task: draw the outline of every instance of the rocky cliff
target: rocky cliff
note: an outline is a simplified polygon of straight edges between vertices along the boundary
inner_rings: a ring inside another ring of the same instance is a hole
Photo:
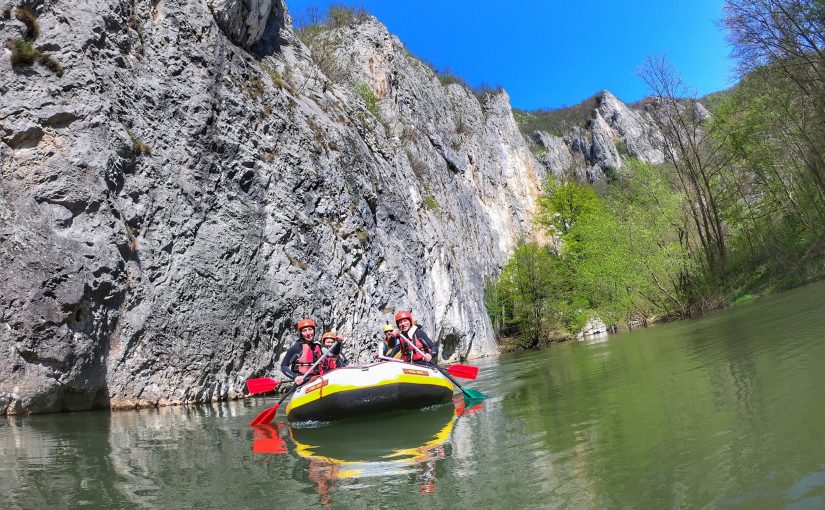
[[[649,97],[632,106],[625,104],[606,89],[592,97],[593,107],[587,120],[580,126],[574,126],[557,136],[542,130],[536,130],[527,134],[537,158],[545,168],[545,172],[558,177],[572,177],[580,181],[600,186],[620,172],[625,158],[635,158],[651,165],[658,165],[678,156],[678,148],[670,155],[663,130],[673,129],[679,124],[669,122],[677,115],[683,115],[693,123],[700,124],[710,118],[711,114],[699,100],[688,100],[678,106],[678,112],[660,99]],[[680,143],[672,133],[669,146],[675,149]],[[592,99],[574,107],[578,111]]]
[[[330,30],[336,76],[331,78],[294,34],[285,6],[279,0],[33,0],[20,4],[0,3],[0,38],[7,43],[0,56],[0,364],[0,413],[19,413],[161,405],[241,397],[246,378],[276,373],[278,357],[295,338],[294,323],[305,315],[349,337],[348,355],[360,360],[371,358],[376,332],[397,308],[408,308],[441,346],[443,358],[491,354],[497,350],[482,301],[484,279],[500,269],[517,238],[527,232],[544,168],[536,161],[515,124],[505,92],[477,98],[459,85],[444,85],[372,17]]]
[[[535,131],[532,135],[534,143],[540,148],[539,159],[550,173],[558,176],[571,175],[584,182],[595,183],[603,182],[611,171],[620,171],[624,157],[633,157],[650,164],[657,165],[665,161],[663,136],[654,117],[657,108],[655,102],[649,99],[642,102],[635,108],[631,108],[608,91],[602,91],[594,97],[595,105],[584,127],[576,126],[559,137],[543,131]]]

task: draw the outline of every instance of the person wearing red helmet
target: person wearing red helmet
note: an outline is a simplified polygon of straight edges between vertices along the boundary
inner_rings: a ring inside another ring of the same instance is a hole
[[[438,347],[419,326],[415,324],[410,311],[402,310],[395,313],[395,321],[399,331],[397,336],[401,336],[401,348],[403,355],[403,359],[408,362],[423,364],[424,363],[430,363],[437,359],[438,355]],[[410,346],[411,342],[423,355],[418,352]]]
[[[282,360],[281,367],[281,371],[288,377],[294,380],[296,384],[302,385],[307,375],[312,375],[307,373],[309,369],[321,356],[321,347],[315,340],[315,322],[311,319],[304,318],[298,322],[297,327],[300,337],[287,351]]]

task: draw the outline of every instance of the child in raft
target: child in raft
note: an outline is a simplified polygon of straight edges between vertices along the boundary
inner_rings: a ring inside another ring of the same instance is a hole
[[[383,341],[379,342],[376,356],[376,360],[393,361],[400,361],[402,358],[401,346],[394,326],[388,323],[383,326],[384,337]]]
[[[341,352],[341,345],[344,341],[343,337],[333,332],[327,332],[322,335],[321,344],[321,354],[328,354],[322,363],[321,373],[323,374],[335,369],[346,366],[348,362]]]

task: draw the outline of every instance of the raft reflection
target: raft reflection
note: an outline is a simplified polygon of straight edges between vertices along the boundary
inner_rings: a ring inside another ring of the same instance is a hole
[[[452,405],[444,405],[428,409],[355,420],[348,420],[319,426],[303,425],[292,426],[281,423],[257,427],[254,432],[253,452],[264,454],[283,454],[288,452],[286,437],[293,443],[295,453],[309,462],[307,473],[309,480],[315,483],[322,506],[329,506],[332,502],[334,481],[338,480],[385,476],[414,476],[421,494],[435,492],[438,461],[446,458],[449,438],[458,417],[470,414],[482,408],[482,403],[466,408],[462,397],[457,397]]]

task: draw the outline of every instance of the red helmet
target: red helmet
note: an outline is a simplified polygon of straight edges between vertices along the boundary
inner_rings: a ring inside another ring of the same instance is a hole
[[[410,312],[406,310],[400,310],[402,311],[398,311],[395,315],[395,321],[397,325],[401,319],[409,319],[412,324],[414,321],[412,316]]]
[[[312,319],[301,319],[297,324],[297,329],[299,332],[303,329],[307,327],[312,327],[314,330],[316,326],[314,322]]]

